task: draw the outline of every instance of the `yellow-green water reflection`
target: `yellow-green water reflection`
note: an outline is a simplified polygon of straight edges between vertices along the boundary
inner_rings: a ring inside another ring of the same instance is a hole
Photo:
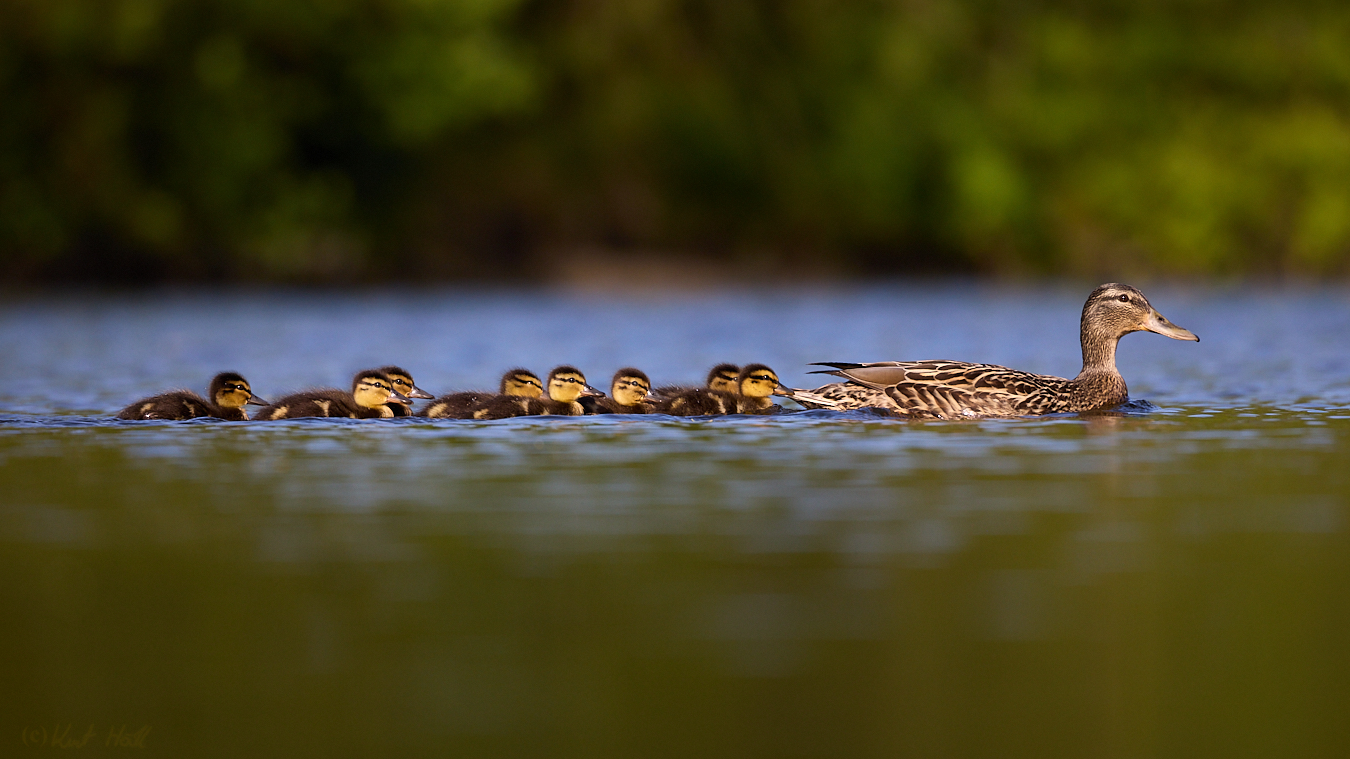
[[[5,646],[0,744],[17,753],[34,729],[97,730],[84,753],[106,752],[111,728],[143,729],[145,756],[259,756],[1332,756],[1349,748],[1345,641],[1350,625],[1350,570],[1346,542],[1350,419],[1339,409],[1185,407],[1152,414],[998,422],[916,424],[819,414],[695,423],[656,419],[523,420],[505,423],[329,423],[52,426],[12,416],[0,433],[0,586]]]

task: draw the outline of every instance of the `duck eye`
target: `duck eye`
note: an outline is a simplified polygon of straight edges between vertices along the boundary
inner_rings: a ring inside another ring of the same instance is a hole
[[[1130,298],[1127,294],[1123,294],[1119,296],[1118,300],[1123,303],[1127,303],[1130,302]]]

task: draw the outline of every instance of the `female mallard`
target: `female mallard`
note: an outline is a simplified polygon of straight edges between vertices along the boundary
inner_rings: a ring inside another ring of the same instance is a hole
[[[239,374],[232,372],[223,372],[213,378],[208,389],[209,402],[194,392],[185,390],[173,391],[140,400],[128,406],[117,415],[118,420],[182,420],[204,417],[211,417],[234,421],[244,421],[248,418],[243,406],[247,404],[266,406],[267,402],[252,394],[249,383]]]
[[[651,395],[651,384],[647,375],[638,369],[627,367],[617,371],[612,380],[610,397],[596,396],[579,399],[589,414],[648,414],[653,412],[655,398]],[[587,401],[593,401],[588,406]]]
[[[391,404],[408,402],[407,397],[396,391],[392,381],[386,374],[377,370],[369,370],[358,373],[354,378],[351,393],[335,389],[324,388],[305,391],[286,396],[258,412],[255,418],[259,420],[271,420],[310,417],[384,418],[392,418],[395,414],[390,407]]]
[[[437,398],[425,408],[421,415],[430,418],[473,418],[473,411],[489,401],[501,396],[540,398],[543,393],[543,385],[537,375],[523,368],[513,368],[503,375],[498,393],[483,391],[467,391],[448,394]]]
[[[400,367],[391,365],[374,370],[388,375],[395,391],[409,399],[433,399],[434,396],[416,387],[411,374]],[[411,416],[410,403],[398,402],[387,404],[395,417]]]
[[[834,370],[818,372],[843,377],[849,382],[826,385],[811,392],[837,403],[833,408],[841,410],[875,407],[914,417],[946,418],[1012,416],[1083,412],[1115,407],[1128,400],[1127,385],[1115,366],[1117,341],[1127,333],[1146,330],[1178,340],[1199,341],[1196,335],[1171,323],[1154,309],[1140,291],[1126,284],[1110,283],[1096,288],[1086,300],[1081,319],[1082,371],[1073,379],[1028,373],[994,365],[937,360],[908,362],[848,363],[819,363]],[[813,408],[824,407],[799,398],[803,405]]]
[[[583,373],[571,366],[558,366],[550,372],[547,382],[547,394],[540,398],[501,395],[489,400],[475,409],[472,419],[499,419],[520,416],[555,415],[580,416],[585,412],[578,399],[585,396],[602,396],[601,392],[588,385]]]

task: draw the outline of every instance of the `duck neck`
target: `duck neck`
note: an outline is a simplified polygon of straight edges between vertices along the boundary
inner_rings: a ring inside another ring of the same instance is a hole
[[[1112,337],[1089,331],[1088,327],[1085,323],[1081,329],[1081,340],[1083,364],[1079,377],[1091,374],[1098,374],[1119,375],[1116,365],[1115,359],[1119,336]]]

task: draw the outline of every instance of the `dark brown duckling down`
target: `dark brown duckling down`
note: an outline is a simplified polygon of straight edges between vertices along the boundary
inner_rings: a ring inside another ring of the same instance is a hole
[[[550,372],[547,382],[547,394],[540,398],[533,398],[501,395],[488,401],[473,412],[473,419],[499,419],[521,416],[554,415],[579,416],[585,412],[578,399],[587,396],[599,396],[604,394],[587,384],[584,374],[574,367],[565,365],[557,367]]]
[[[507,371],[503,376],[497,393],[486,391],[467,391],[449,394],[438,397],[429,404],[420,415],[430,418],[447,418],[464,419],[473,418],[474,411],[485,404],[500,396],[539,398],[543,393],[543,383],[532,371],[517,367]]]
[[[740,371],[739,365],[723,363],[715,366],[709,371],[703,388],[723,392],[733,392],[737,390]],[[652,391],[653,395],[664,401],[697,388],[691,386],[672,385],[659,387]]]
[[[327,387],[304,391],[286,396],[263,409],[254,417],[259,420],[268,420],[313,417],[378,418],[391,418],[395,415],[388,405],[400,401],[407,402],[407,398],[396,391],[389,376],[377,370],[366,370],[354,376],[351,393]]]
[[[146,398],[129,405],[118,414],[116,418],[126,420],[182,420],[204,417],[210,417],[233,421],[244,421],[248,419],[244,406],[248,404],[263,406],[267,402],[253,395],[249,384],[240,374],[233,372],[222,372],[213,378],[208,388],[209,401],[194,392],[186,390],[173,391]]]

